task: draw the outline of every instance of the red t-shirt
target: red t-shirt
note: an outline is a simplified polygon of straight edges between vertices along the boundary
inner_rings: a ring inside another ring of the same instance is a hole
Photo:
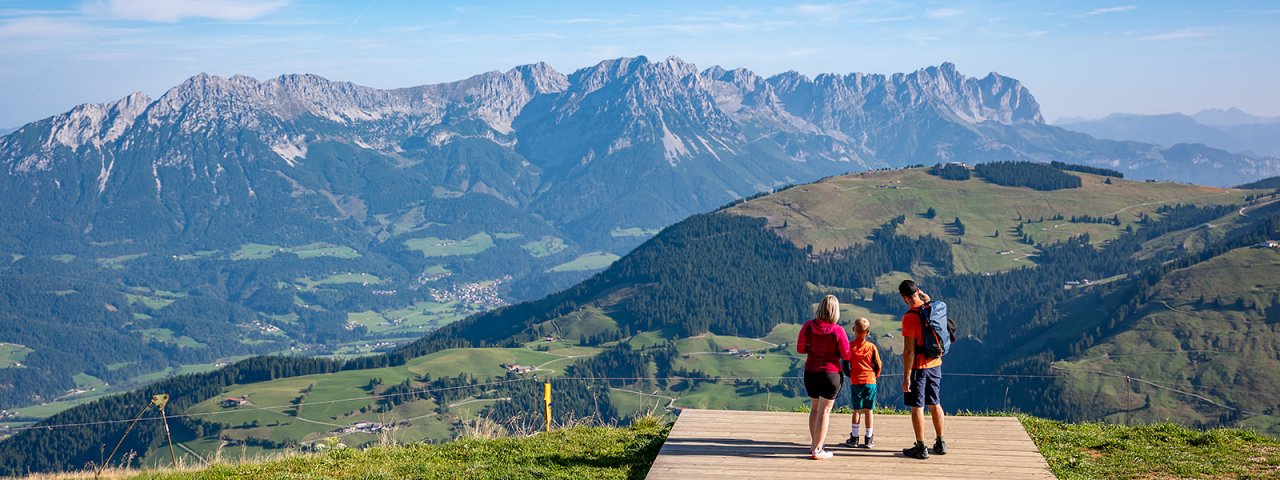
[[[816,372],[835,373],[840,372],[839,360],[849,358],[850,347],[847,335],[844,329],[832,322],[814,319],[805,323],[800,331],[797,343],[797,352],[807,354],[804,370],[808,372]]]

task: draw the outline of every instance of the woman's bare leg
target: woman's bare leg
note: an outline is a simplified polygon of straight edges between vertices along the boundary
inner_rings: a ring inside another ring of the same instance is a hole
[[[808,419],[809,433],[811,438],[811,452],[815,451],[815,449],[812,445],[815,445],[819,442],[816,440],[817,430],[817,423],[819,412],[820,402],[820,398],[811,398],[811,406]]]
[[[812,441],[811,447],[814,452],[822,449],[829,426],[830,413],[834,404],[834,399],[829,399],[817,398],[812,412],[818,412],[815,421],[815,429]]]

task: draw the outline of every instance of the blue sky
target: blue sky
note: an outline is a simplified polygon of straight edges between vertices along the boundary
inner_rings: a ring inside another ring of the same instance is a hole
[[[674,55],[701,66],[745,67],[766,75],[793,69],[805,74],[909,71],[950,60],[971,77],[994,71],[1022,80],[1034,93],[1050,121],[1065,116],[1098,117],[1112,112],[1157,113],[1235,106],[1260,115],[1280,116],[1280,2],[994,1],[947,2],[903,1],[795,2],[712,1],[476,2],[423,1],[189,0],[0,1],[0,127],[15,126],[67,110],[78,103],[109,101],[139,90],[154,97],[198,72],[266,78],[285,73],[310,73],[375,87],[392,88],[456,80],[479,73],[544,60],[565,74],[609,57],[645,55],[655,60]]]

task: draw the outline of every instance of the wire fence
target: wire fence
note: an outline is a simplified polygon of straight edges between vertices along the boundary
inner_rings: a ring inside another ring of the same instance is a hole
[[[253,405],[253,410],[288,410],[311,406],[326,405],[389,399],[400,397],[415,397],[457,390],[507,386],[511,384],[525,382],[566,381],[602,382],[611,389],[646,396],[670,399],[668,408],[683,408],[675,404],[681,398],[670,392],[642,392],[623,388],[629,385],[641,382],[676,382],[799,381],[804,378],[800,376],[723,376],[605,377],[530,376],[455,386],[417,389],[393,393],[363,395],[354,397],[315,401],[304,401],[278,405]],[[1054,366],[1052,373],[1038,374],[1021,374],[945,372],[943,377],[1005,379],[1010,380],[1037,379],[1055,379],[1074,374],[1098,375],[1123,381],[1130,385],[1135,382],[1185,397],[1204,404],[1249,415],[1258,414],[1206,396],[1211,390],[1200,387],[1165,384],[1126,374],[1084,369],[1071,369]],[[29,426],[0,429],[0,433],[15,433],[33,430],[49,430],[130,423],[134,419],[117,419],[86,422],[64,423],[39,423]],[[140,421],[152,421],[174,419],[215,417],[231,414],[242,414],[243,410],[182,413],[142,417]],[[1236,389],[1230,391],[1280,399],[1280,393]],[[882,374],[880,378],[900,378],[902,373]],[[1131,405],[1125,410],[1132,411]],[[616,388],[614,382],[620,383]]]

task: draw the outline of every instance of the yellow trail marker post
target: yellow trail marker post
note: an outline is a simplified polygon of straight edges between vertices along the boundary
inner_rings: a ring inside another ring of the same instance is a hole
[[[175,470],[178,468],[169,426],[167,422],[167,416],[165,412],[165,409],[170,398],[168,394],[158,394],[153,396],[151,404],[155,406],[159,409],[163,423],[170,453],[173,467]]]
[[[545,416],[546,426],[546,430],[548,433],[551,429],[551,383],[547,381],[544,385]]]

